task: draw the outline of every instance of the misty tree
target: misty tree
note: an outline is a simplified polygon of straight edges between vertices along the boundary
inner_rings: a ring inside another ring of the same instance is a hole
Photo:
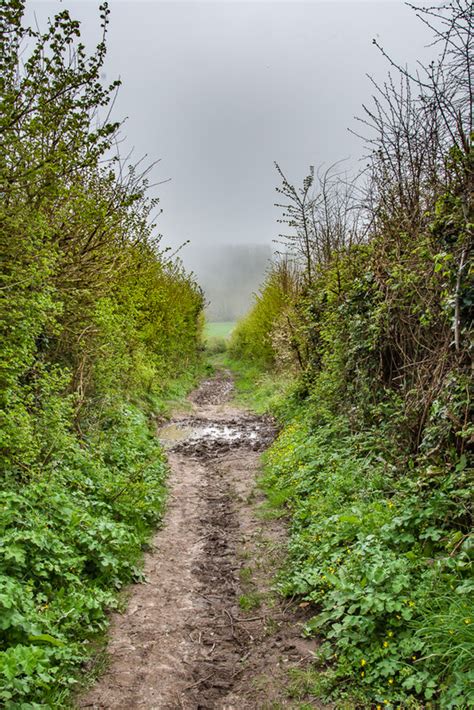
[[[290,233],[279,235],[279,241],[303,266],[307,281],[310,285],[323,268],[328,265],[335,256],[365,238],[367,230],[363,224],[363,214],[360,208],[359,188],[357,179],[348,177],[346,173],[340,170],[340,165],[345,161],[339,161],[324,169],[320,167],[316,173],[312,166],[301,188],[297,188],[289,182],[279,165],[275,164],[283,184],[276,188],[277,192],[286,198],[286,202],[274,205],[284,210],[282,216],[278,221],[293,229]]]
[[[308,282],[312,281],[312,257],[314,237],[312,226],[312,217],[314,210],[314,200],[310,192],[314,182],[314,166],[310,166],[310,170],[303,182],[302,188],[297,188],[289,182],[279,165],[275,161],[275,167],[282,181],[281,187],[276,187],[276,191],[286,200],[284,204],[278,203],[274,205],[284,211],[277,223],[286,224],[295,231],[289,234],[280,234],[279,238],[284,240],[285,245],[289,246],[290,250],[303,259]]]

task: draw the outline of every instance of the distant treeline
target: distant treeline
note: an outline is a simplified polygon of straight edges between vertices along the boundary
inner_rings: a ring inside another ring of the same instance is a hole
[[[313,604],[314,615],[306,630],[322,638],[314,670],[295,675],[293,686],[302,699],[335,700],[338,707],[468,708],[473,706],[474,621],[472,568],[473,538],[472,313],[474,294],[472,274],[473,224],[473,22],[471,1],[458,0],[417,11],[431,29],[440,52],[438,60],[411,73],[391,60],[391,76],[378,86],[358,125],[365,136],[367,169],[355,180],[349,180],[340,164],[319,173],[312,168],[302,186],[295,188],[278,165],[278,192],[288,256],[275,262],[248,316],[236,328],[231,345],[233,353],[265,370],[289,374],[296,384],[277,410],[286,426],[266,458],[266,484],[270,499],[284,506],[292,518],[288,565],[279,582],[283,592]]]
[[[191,245],[183,249],[183,258],[186,264],[190,266],[203,289],[206,302],[206,315],[209,321],[235,321],[247,312],[268,268],[274,250],[268,244],[252,244],[230,245],[221,244],[197,246]]]
[[[0,373],[0,706],[7,708],[65,707],[68,693],[77,683],[76,671],[93,650],[93,638],[107,626],[106,611],[117,604],[116,591],[141,574],[137,567],[144,542],[163,511],[166,464],[149,415],[163,408],[163,399],[175,379],[185,373],[189,379],[199,359],[203,296],[194,279],[162,253],[151,224],[155,202],[147,197],[147,176],[113,158],[119,126],[107,118],[118,82],[106,87],[102,82],[108,14],[106,3],[100,9],[103,37],[94,54],[88,56],[79,36],[79,24],[63,9],[44,32],[23,27],[24,1],[5,0],[0,11],[1,47],[1,202]]]

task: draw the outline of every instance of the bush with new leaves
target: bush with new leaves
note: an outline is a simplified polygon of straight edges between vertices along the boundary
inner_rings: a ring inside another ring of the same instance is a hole
[[[111,157],[119,125],[107,119],[107,110],[119,82],[106,86],[101,82],[109,11],[105,2],[100,9],[103,39],[90,57],[80,41],[79,24],[63,9],[44,32],[23,27],[24,1],[7,0],[0,10],[2,42],[0,183],[2,193],[1,222],[2,283],[0,289],[0,438],[1,496],[0,531],[0,704],[4,707],[62,707],[77,681],[77,668],[91,653],[93,639],[107,627],[107,610],[116,606],[116,590],[138,577],[142,546],[163,512],[166,465],[149,416],[161,406],[171,381],[185,374],[189,381],[199,360],[203,297],[194,280],[162,251],[150,219],[156,201],[147,197],[147,178]]]

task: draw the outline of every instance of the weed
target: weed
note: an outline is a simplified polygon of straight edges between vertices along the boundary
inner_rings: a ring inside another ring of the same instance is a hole
[[[255,591],[244,594],[239,597],[239,605],[242,610],[246,611],[250,611],[259,608],[261,604],[261,594]]]
[[[242,584],[249,584],[252,580],[253,575],[253,571],[252,567],[244,567],[240,569],[239,574],[240,580]]]

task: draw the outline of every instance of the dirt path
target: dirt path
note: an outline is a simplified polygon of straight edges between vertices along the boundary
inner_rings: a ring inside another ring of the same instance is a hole
[[[154,538],[153,552],[147,555],[145,565],[146,583],[133,587],[125,614],[113,616],[109,646],[110,666],[94,688],[78,702],[80,708],[161,709],[201,709],[242,710],[258,708],[301,707],[289,699],[285,689],[289,667],[302,667],[311,659],[314,645],[300,636],[304,610],[281,604],[269,590],[272,575],[283,554],[284,530],[280,520],[264,520],[256,512],[261,495],[255,487],[255,478],[259,470],[259,452],[268,446],[274,435],[273,423],[268,419],[255,416],[231,405],[232,381],[228,375],[223,374],[204,382],[192,396],[193,410],[191,415],[180,415],[158,433],[169,449],[170,474],[170,500],[163,527]],[[310,707],[321,707],[315,702],[309,702]]]

